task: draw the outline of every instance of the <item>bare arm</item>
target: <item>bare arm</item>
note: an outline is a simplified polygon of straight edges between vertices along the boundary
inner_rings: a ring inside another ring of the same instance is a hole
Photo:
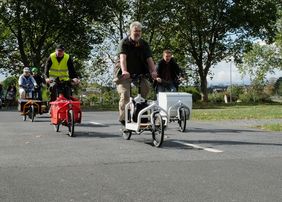
[[[122,76],[125,80],[126,79],[130,77],[129,71],[128,73],[127,69],[126,56],[127,58],[126,54],[120,54],[120,64],[122,72]]]

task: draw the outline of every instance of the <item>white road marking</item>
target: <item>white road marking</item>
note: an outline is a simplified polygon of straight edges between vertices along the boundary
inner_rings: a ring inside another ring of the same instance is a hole
[[[106,125],[101,123],[95,122],[89,122],[90,124],[102,126],[106,126]]]
[[[183,145],[192,147],[197,149],[201,149],[207,151],[216,153],[220,153],[224,151],[220,150],[219,150],[211,148],[207,148],[197,145],[184,142],[180,141],[171,141],[177,143],[178,143]]]

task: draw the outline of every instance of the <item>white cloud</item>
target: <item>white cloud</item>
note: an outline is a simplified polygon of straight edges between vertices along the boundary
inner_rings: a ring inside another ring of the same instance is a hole
[[[212,69],[211,69],[213,73],[214,74],[212,79],[209,77],[207,77],[208,83],[208,85],[219,85],[221,84],[226,85],[230,85],[230,83],[235,84],[249,84],[250,82],[249,76],[248,75],[243,77],[243,79],[239,72],[234,63],[232,63],[231,68],[230,68],[230,63],[224,62],[220,62]],[[267,77],[268,79],[272,77],[278,78],[282,76],[282,71],[276,71],[275,74],[267,74]],[[232,76],[230,80],[230,69],[231,69],[231,76]]]

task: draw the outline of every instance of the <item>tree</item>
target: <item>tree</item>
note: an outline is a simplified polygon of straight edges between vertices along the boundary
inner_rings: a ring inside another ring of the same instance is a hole
[[[0,68],[7,71],[12,74],[18,74],[22,66],[35,66],[42,67],[46,59],[54,49],[56,43],[63,43],[67,47],[67,51],[75,58],[80,58],[75,60],[77,63],[76,69],[81,69],[82,61],[88,58],[92,47],[91,46],[102,41],[102,33],[95,29],[94,22],[97,23],[107,22],[110,17],[108,13],[109,7],[115,0],[104,1],[98,0],[93,1],[89,0],[82,1],[76,0],[63,0],[59,1],[53,0],[11,0],[0,4],[0,33],[7,33],[0,35],[0,53],[1,59],[0,64]]]
[[[212,74],[211,68],[220,61],[234,56],[237,62],[243,52],[255,37],[271,41],[274,36],[274,25],[276,21],[276,15],[277,5],[281,5],[281,1],[259,0],[234,1],[226,0],[184,0],[174,1],[154,0],[150,1],[146,0],[138,0],[136,8],[137,18],[144,22],[150,32],[148,37],[151,41],[151,43],[154,48],[160,45],[162,49],[169,46],[173,48],[182,59],[181,60],[186,62],[186,68],[194,64],[197,64],[197,71],[200,81],[200,87],[202,95],[202,100],[208,101],[207,80],[207,75]]]
[[[103,42],[95,46],[92,51],[90,59],[88,63],[88,67],[86,71],[90,79],[89,80],[91,83],[96,82],[103,85],[108,86],[113,86],[112,78],[113,80],[113,70],[114,66],[117,61],[117,55],[116,51],[119,41],[125,37],[127,33],[129,22],[131,19],[132,13],[132,9],[130,9],[132,5],[132,1],[122,0],[118,0],[109,8],[109,13],[112,17],[106,24],[102,24],[96,25],[96,29],[100,30],[104,37]]]
[[[277,70],[282,70],[282,54],[281,50],[277,48],[278,47],[274,44],[268,45],[266,44],[262,45],[258,43],[257,43],[252,46],[252,49],[248,52],[244,54],[243,59],[243,63],[242,63],[237,66],[241,74],[246,75],[247,73],[250,77],[251,81],[256,80],[262,81],[265,80],[267,73],[271,73],[274,74],[276,69]]]
[[[258,80],[263,81],[268,73],[274,74],[276,70],[282,70],[282,10],[280,10],[278,19],[276,24],[277,30],[274,42],[270,44],[258,43],[253,44],[248,52],[244,54],[242,59],[242,63],[237,66],[242,75],[246,75],[246,74],[250,75],[251,80]]]

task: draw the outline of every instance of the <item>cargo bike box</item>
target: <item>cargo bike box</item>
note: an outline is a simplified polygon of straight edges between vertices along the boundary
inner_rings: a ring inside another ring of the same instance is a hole
[[[183,92],[162,92],[158,93],[158,102],[159,106],[164,110],[162,112],[161,110],[161,115],[166,118],[166,122],[165,126],[169,122],[177,121],[180,127],[180,132],[184,132],[186,128],[186,120],[188,120],[191,118],[192,110],[192,94],[187,93]]]
[[[39,114],[46,113],[46,110],[47,102],[39,100],[27,99],[19,99],[18,102],[18,111],[21,112],[25,113],[29,109],[30,105],[36,106],[34,108],[36,113]]]
[[[68,100],[64,98],[58,98],[56,101],[50,102],[50,106],[51,106],[50,110],[51,116],[51,123],[55,125],[65,122],[68,116],[68,111],[70,104],[74,113],[74,122],[77,123],[81,123],[81,116],[80,101],[77,99],[72,97],[71,100]]]

